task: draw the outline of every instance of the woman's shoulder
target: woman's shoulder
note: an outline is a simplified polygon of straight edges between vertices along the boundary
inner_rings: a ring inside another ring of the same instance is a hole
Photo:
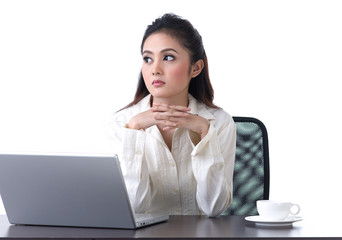
[[[201,115],[209,120],[212,120],[220,122],[227,122],[234,121],[231,119],[233,119],[231,115],[223,109],[219,107],[211,107],[201,102],[200,102],[192,97],[191,97],[192,107],[195,107],[198,114]]]
[[[224,109],[220,108],[207,107],[207,110],[214,116],[216,121],[223,122],[231,123],[229,122],[232,121],[233,121],[232,115],[225,111]]]
[[[114,112],[113,119],[115,121],[119,121],[128,122],[126,121],[132,118],[132,117],[141,112],[148,110],[149,106],[150,99],[150,95],[148,95],[136,104],[126,108],[122,109],[115,113]]]

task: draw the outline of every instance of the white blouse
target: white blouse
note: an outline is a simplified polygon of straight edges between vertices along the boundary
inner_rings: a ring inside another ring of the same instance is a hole
[[[220,214],[228,208],[232,200],[232,184],[235,156],[236,132],[235,124],[231,116],[221,109],[210,108],[199,102],[189,94],[189,105],[192,114],[197,114],[209,120],[210,126],[207,134],[201,141],[198,134],[192,133],[186,129],[179,128],[175,131],[172,141],[172,150],[170,151],[157,127],[153,126],[145,130],[135,130],[124,127],[133,116],[150,108],[150,94],[141,100],[138,104],[115,113],[108,130],[113,143],[113,149],[119,157],[126,185],[132,205],[137,213],[154,213],[174,215],[202,215],[215,216]]]

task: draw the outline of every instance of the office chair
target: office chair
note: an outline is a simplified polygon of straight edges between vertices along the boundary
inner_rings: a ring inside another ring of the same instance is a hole
[[[233,200],[230,206],[222,215],[257,215],[256,201],[262,199],[269,199],[269,183],[270,179],[269,170],[269,160],[268,137],[266,128],[262,122],[256,118],[244,117],[233,117],[236,124],[236,131],[237,135],[236,146],[236,154],[233,181]]]

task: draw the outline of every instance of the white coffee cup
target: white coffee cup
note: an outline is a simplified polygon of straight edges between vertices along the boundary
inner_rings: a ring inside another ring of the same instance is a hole
[[[298,204],[294,204],[290,202],[286,202],[269,200],[258,200],[257,203],[257,209],[259,214],[262,219],[269,220],[274,220],[274,221],[287,219],[286,218],[291,214],[292,215],[298,215],[300,211],[300,207]]]

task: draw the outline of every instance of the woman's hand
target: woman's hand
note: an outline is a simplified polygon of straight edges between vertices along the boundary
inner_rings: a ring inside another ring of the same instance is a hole
[[[147,111],[138,114],[131,119],[128,125],[129,128],[136,129],[146,129],[151,126],[156,125],[162,130],[165,131],[171,130],[177,128],[185,128],[191,131],[198,133],[202,140],[207,133],[209,128],[209,121],[201,116],[194,115],[190,113],[191,109],[187,107],[155,103],[154,103],[151,109]]]

